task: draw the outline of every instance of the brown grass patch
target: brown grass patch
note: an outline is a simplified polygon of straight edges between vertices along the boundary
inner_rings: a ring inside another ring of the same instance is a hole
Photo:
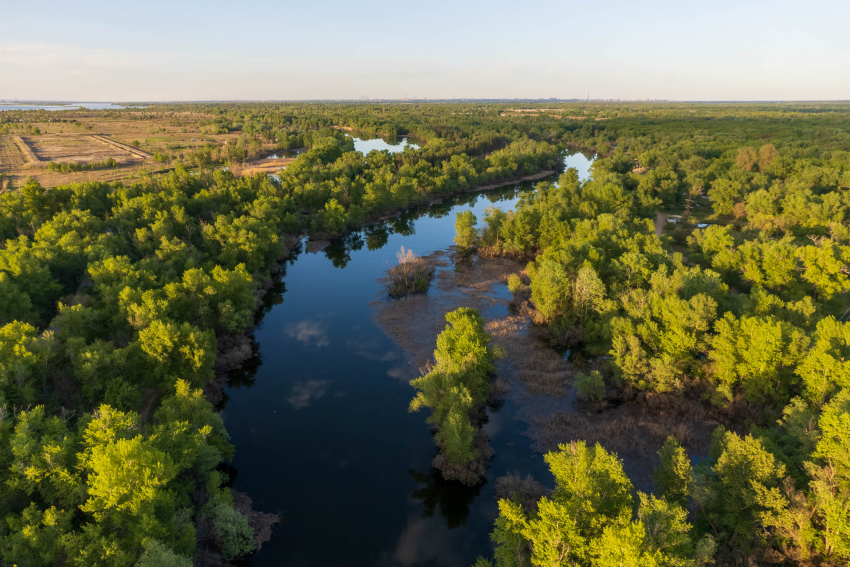
[[[28,165],[35,166],[39,165],[41,160],[39,158],[33,151],[28,142],[21,137],[13,135],[12,140],[17,146]]]
[[[399,264],[387,270],[387,295],[391,298],[397,299],[415,294],[419,294],[427,292],[436,269],[436,259],[431,257],[416,257],[412,250],[406,250],[403,245],[397,255]]]
[[[13,170],[25,166],[28,161],[21,151],[15,140],[15,136],[3,136],[0,140],[0,165],[4,173],[9,173]]]
[[[699,401],[677,398],[651,401],[645,399],[639,404],[627,404],[601,412],[554,413],[534,420],[528,433],[535,441],[533,449],[544,452],[555,450],[559,444],[565,444],[575,440],[585,440],[590,446],[598,443],[610,451],[615,451],[623,461],[627,473],[635,484],[641,489],[651,487],[653,471],[658,462],[657,454],[667,437],[673,435],[691,454],[706,455],[712,432],[718,423]]]
[[[538,501],[544,496],[548,496],[551,492],[529,474],[524,477],[516,472],[511,472],[504,476],[497,478],[495,482],[495,495],[497,499],[507,499],[518,498],[521,506],[526,513],[537,509]]]

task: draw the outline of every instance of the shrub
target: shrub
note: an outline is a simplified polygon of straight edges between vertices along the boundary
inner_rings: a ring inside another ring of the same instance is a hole
[[[247,518],[226,503],[218,504],[213,510],[212,517],[216,540],[227,560],[231,560],[250,553],[254,551],[253,530],[248,524]]]
[[[515,295],[517,292],[521,290],[524,285],[519,275],[517,274],[511,274],[508,279],[507,285],[509,292]]]
[[[456,245],[457,251],[461,256],[469,255],[474,251],[478,234],[475,227],[477,220],[474,214],[470,211],[465,211],[457,214],[457,219],[455,224],[456,234],[454,241]]]
[[[577,373],[576,382],[577,393],[580,398],[589,399],[595,401],[601,401],[605,395],[605,385],[604,380],[600,373],[594,370],[588,375]]]
[[[138,567],[192,567],[192,561],[187,557],[174,553],[170,548],[156,540],[147,540],[144,545],[144,551],[135,565]]]
[[[431,263],[415,256],[412,250],[407,250],[402,246],[397,255],[399,264],[388,271],[390,282],[387,287],[388,296],[397,299],[411,294],[424,293],[429,289],[435,270]]]

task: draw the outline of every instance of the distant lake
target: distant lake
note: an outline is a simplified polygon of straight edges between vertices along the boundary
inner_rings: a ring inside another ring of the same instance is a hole
[[[524,423],[514,419],[518,406],[509,401],[490,413],[487,429],[495,455],[483,484],[473,488],[445,480],[430,466],[437,449],[425,419],[429,412],[408,413],[408,405],[415,391],[407,382],[418,375],[401,350],[372,322],[373,302],[382,298],[381,278],[388,267],[397,264],[396,253],[402,245],[422,256],[452,245],[456,212],[471,210],[481,220],[485,209],[494,204],[505,210],[515,208],[520,192],[534,188],[531,182],[488,192],[464,195],[412,211],[333,241],[319,253],[300,252],[290,261],[279,285],[267,294],[268,309],[254,335],[259,356],[253,366],[232,376],[227,391],[228,399],[221,413],[236,449],[233,488],[250,494],[257,510],[281,513],[283,520],[270,542],[248,561],[249,565],[298,567],[336,565],[351,567],[394,566],[470,566],[479,555],[492,556],[490,536],[498,512],[494,492],[494,479],[513,471],[532,474],[544,484],[553,484],[541,454],[532,452]],[[365,153],[372,149],[401,150],[404,145],[355,138],[355,148]],[[568,162],[585,176],[591,160],[577,153]],[[501,284],[495,292],[508,298],[507,287]],[[428,294],[444,293],[433,285]]]
[[[419,149],[420,146],[409,141],[408,137],[400,137],[388,140],[383,138],[363,139],[359,137],[354,137],[355,150],[367,155],[371,150],[387,151],[392,154],[402,152],[405,148],[410,147],[413,149]]]
[[[44,110],[53,111],[82,109],[101,110],[131,108],[146,108],[146,106],[134,106],[100,102],[77,102],[58,105],[20,104],[10,104],[0,103],[0,111],[13,110]]]
[[[564,163],[567,168],[574,168],[578,170],[578,177],[582,182],[587,180],[590,176],[590,167],[595,159],[595,155],[589,155],[577,152],[565,156]]]

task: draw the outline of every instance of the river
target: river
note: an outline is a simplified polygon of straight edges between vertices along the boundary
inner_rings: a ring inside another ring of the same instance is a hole
[[[425,412],[409,413],[407,408],[414,392],[408,381],[419,374],[406,362],[404,353],[372,322],[373,302],[382,300],[379,279],[397,261],[395,255],[402,245],[422,256],[453,244],[455,213],[471,209],[479,219],[493,202],[505,210],[515,206],[519,190],[533,187],[528,183],[483,194],[468,194],[351,235],[316,253],[301,252],[291,261],[255,334],[261,365],[231,380],[222,416],[236,448],[233,488],[250,494],[257,510],[280,513],[283,518],[273,537],[248,563],[257,566],[310,566],[469,565],[480,555],[491,556],[489,534],[498,511],[494,495],[494,479],[511,471],[530,472],[539,480],[552,484],[541,455],[532,453],[523,422],[514,421],[510,402],[491,410],[487,428],[495,454],[485,483],[472,488],[444,480],[429,466],[436,450]],[[585,178],[590,160],[578,153],[568,158]],[[369,149],[397,149],[401,146],[384,147],[370,139]]]

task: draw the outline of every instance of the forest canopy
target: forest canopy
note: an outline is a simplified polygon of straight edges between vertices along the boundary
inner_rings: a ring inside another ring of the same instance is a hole
[[[72,182],[55,187],[0,177],[0,359],[0,553],[7,564],[95,566],[186,565],[210,552],[232,562],[255,549],[253,529],[234,505],[226,464],[235,452],[216,407],[234,345],[262,315],[264,293],[300,237],[334,238],[378,219],[458,193],[554,172],[523,194],[516,209],[459,218],[457,245],[463,254],[502,255],[524,261],[527,278],[511,280],[512,291],[528,297],[529,312],[554,345],[579,345],[607,362],[603,373],[584,378],[584,389],[601,399],[607,390],[684,397],[737,416],[716,430],[709,454],[696,464],[674,438],[661,449],[654,493],[637,492],[613,451],[576,439],[545,456],[556,483],[550,494],[528,505],[518,497],[501,499],[494,534],[496,565],[701,564],[780,561],[838,566],[850,559],[850,326],[847,319],[850,284],[850,104],[684,104],[588,103],[528,104],[525,113],[496,101],[423,104],[340,103],[173,104],[109,111],[8,111],[0,113],[0,136],[39,135],[50,120],[86,132],[85,120],[104,115],[131,122],[162,121],[211,139],[188,148],[156,148],[168,170],[110,182]],[[454,312],[437,345],[436,366],[415,384],[419,391],[411,409],[429,407],[440,448],[456,463],[479,456],[470,410],[488,398],[493,356],[478,312]],[[414,137],[420,147],[397,152],[356,152],[347,130]],[[239,166],[270,151],[304,150],[276,175],[239,175]],[[588,180],[562,165],[567,150],[597,154]],[[84,166],[56,162],[51,168],[72,175]],[[116,166],[111,158],[86,170]]]

